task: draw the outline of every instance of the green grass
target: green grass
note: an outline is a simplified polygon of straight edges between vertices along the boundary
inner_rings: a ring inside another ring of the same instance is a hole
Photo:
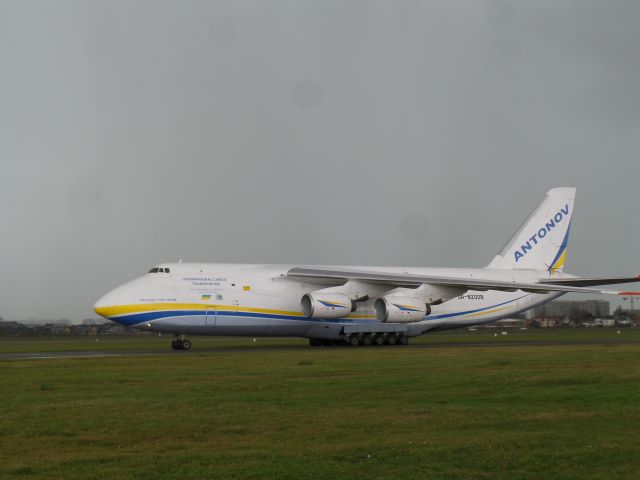
[[[618,341],[627,342],[631,341],[640,342],[640,328],[628,328],[620,329],[608,328],[606,329],[541,329],[515,330],[498,329],[470,331],[464,330],[434,333],[411,339],[411,344],[426,344],[492,342],[499,343],[555,341],[594,342]],[[173,336],[135,335],[136,336],[38,337],[0,337],[0,353],[29,352],[96,351],[142,350],[166,350]],[[255,342],[250,338],[206,337],[194,336],[192,340],[194,350],[208,350],[218,348],[245,348],[251,346],[280,346],[307,345],[307,340],[291,338],[257,338]],[[506,336],[500,334],[504,331],[508,332]]]
[[[43,360],[0,360],[0,478],[131,479],[337,479],[395,479],[544,478],[587,479],[637,478],[640,464],[637,448],[640,438],[640,344],[504,347],[468,347],[462,346],[443,349],[328,348],[276,351],[244,349],[229,353],[191,351],[187,354]],[[152,348],[166,347],[166,336]]]
[[[146,350],[169,350],[172,336],[137,335],[133,336],[93,336],[81,337],[75,336],[63,337],[0,337],[0,353],[37,352],[99,351]],[[255,343],[252,338],[204,337],[191,337],[195,349],[203,349],[239,347],[249,347],[255,345],[263,346],[268,345],[278,346],[283,345],[307,345],[308,341],[301,339],[291,339],[287,338],[279,339],[264,339],[258,338]]]

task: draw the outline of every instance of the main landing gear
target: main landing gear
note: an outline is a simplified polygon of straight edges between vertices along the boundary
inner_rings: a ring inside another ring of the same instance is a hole
[[[363,334],[352,334],[345,336],[344,340],[338,341],[332,341],[312,338],[308,340],[311,347],[335,345],[358,346],[372,346],[395,345],[409,345],[409,337],[403,334],[389,333],[365,333]]]
[[[171,343],[171,348],[175,350],[189,350],[191,347],[191,341],[186,338],[186,337],[182,335],[180,336],[176,336],[176,337]]]

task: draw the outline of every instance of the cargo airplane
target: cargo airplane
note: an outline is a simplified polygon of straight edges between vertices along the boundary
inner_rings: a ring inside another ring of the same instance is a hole
[[[590,278],[578,277],[563,272],[575,197],[575,188],[555,188],[550,191],[492,261],[484,268],[347,267],[197,263],[166,263],[155,266],[144,275],[116,288],[105,295],[95,305],[95,312],[109,320],[139,329],[174,334],[171,348],[188,350],[191,346],[190,335],[258,336],[287,336],[308,338],[312,346],[340,343],[355,346],[407,344],[410,338],[430,332],[482,324],[516,315],[568,293],[631,295],[638,293],[603,290],[595,286],[640,281],[640,277]]]

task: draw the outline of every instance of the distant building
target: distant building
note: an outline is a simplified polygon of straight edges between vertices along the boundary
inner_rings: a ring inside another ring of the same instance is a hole
[[[542,328],[554,328],[559,326],[563,323],[561,318],[553,317],[554,318],[546,317],[542,317],[539,322],[539,326]]]
[[[603,319],[597,318],[592,321],[583,323],[583,326],[588,327],[612,327],[616,324],[615,323],[614,319]]]
[[[623,309],[622,306],[618,306],[618,307],[614,312],[614,317],[625,317],[633,319],[640,319],[640,310],[632,309]]]
[[[528,318],[568,317],[569,318],[576,316],[576,314],[582,315],[587,314],[594,318],[608,317],[610,314],[610,304],[608,301],[600,300],[567,301],[553,301],[536,307],[528,312]]]
[[[117,335],[130,334],[134,334],[134,331],[122,325],[114,323],[105,324],[100,326],[99,333],[101,335]]]
[[[75,325],[71,327],[71,335],[90,336],[94,336],[98,334],[98,327],[93,324],[82,324],[80,325]]]
[[[503,319],[493,322],[494,325],[499,328],[526,328],[526,322],[524,319],[516,318],[506,318],[508,319]]]
[[[47,323],[41,326],[37,327],[38,333],[48,335],[69,335],[71,332],[71,327],[63,323]]]
[[[27,326],[18,322],[14,321],[0,321],[0,335],[14,336],[25,335],[29,334],[31,329]]]

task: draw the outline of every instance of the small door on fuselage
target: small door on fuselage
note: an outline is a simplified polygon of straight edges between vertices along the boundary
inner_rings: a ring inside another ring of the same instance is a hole
[[[207,306],[206,310],[205,321],[205,325],[208,326],[214,326],[216,323],[217,307],[215,306]]]

